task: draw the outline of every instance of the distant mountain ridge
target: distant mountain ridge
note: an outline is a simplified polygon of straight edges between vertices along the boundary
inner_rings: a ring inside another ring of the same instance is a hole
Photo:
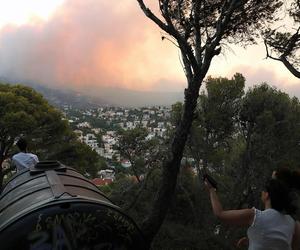
[[[145,106],[169,106],[179,101],[183,101],[183,93],[179,92],[170,92],[148,91],[141,91],[118,88],[102,87],[101,88],[88,91],[84,92],[89,96],[93,96],[102,100],[106,100],[106,102],[116,106],[140,107]]]
[[[13,84],[19,84],[31,87],[37,91],[38,93],[42,94],[45,99],[52,105],[60,108],[66,105],[75,108],[81,109],[86,108],[95,108],[103,106],[109,106],[109,104],[103,100],[99,98],[94,98],[84,95],[79,92],[71,90],[66,90],[56,89],[34,83],[25,83],[18,81],[12,81],[2,78],[0,81],[4,83]]]
[[[66,105],[71,106],[74,108],[82,109],[85,108],[95,108],[103,106],[109,106],[109,104],[103,100],[99,98],[94,98],[72,90],[67,90],[51,89],[51,88],[39,85],[35,85],[37,86],[32,86],[35,90],[43,95],[45,99],[47,99],[52,105],[56,106],[61,107]]]
[[[60,89],[35,83],[18,81],[14,81],[2,78],[0,81],[13,84],[19,83],[33,88],[44,96],[52,105],[60,107],[66,105],[70,105],[74,108],[93,108],[105,106],[118,106],[131,107],[154,106],[168,106],[173,104],[178,101],[183,101],[183,94],[179,92],[154,92],[138,91],[119,88],[102,87],[92,88],[87,90],[83,89],[79,91],[68,89]]]

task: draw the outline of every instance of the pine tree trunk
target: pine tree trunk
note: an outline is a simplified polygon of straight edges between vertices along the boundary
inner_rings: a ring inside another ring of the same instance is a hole
[[[3,185],[3,177],[4,179],[3,173],[2,164],[4,160],[1,156],[0,163],[0,193],[1,193]]]
[[[162,179],[160,185],[158,193],[156,196],[152,209],[149,215],[145,220],[142,225],[142,230],[150,246],[153,239],[159,230],[163,222],[173,198],[174,193],[176,186],[177,181],[177,177],[179,172],[184,149],[191,127],[194,117],[194,112],[196,108],[199,91],[200,86],[204,77],[202,77],[196,82],[189,84],[189,88],[185,90],[185,95],[183,115],[179,124],[177,127],[171,147],[170,157],[167,161],[163,163]],[[197,86],[193,88],[191,86]]]

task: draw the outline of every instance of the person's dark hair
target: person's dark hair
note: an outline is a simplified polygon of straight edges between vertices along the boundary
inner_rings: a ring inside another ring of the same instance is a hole
[[[25,151],[27,148],[27,142],[24,138],[20,138],[16,144],[21,151]]]
[[[287,185],[283,182],[277,179],[272,179],[267,182],[265,189],[269,194],[269,195],[271,202],[272,208],[275,209],[280,212],[289,212],[287,211],[288,209],[290,213],[290,205],[291,201],[289,197],[289,193],[290,191]]]
[[[298,171],[292,171],[286,168],[282,168],[284,169],[279,169],[276,173],[276,178],[268,181],[266,185],[266,190],[269,194],[271,202],[272,208],[280,212],[286,213],[291,215],[295,215],[298,209],[297,204],[296,206],[297,201],[297,197],[296,192],[300,190],[300,175]]]
[[[299,170],[291,170],[285,167],[281,168],[279,168],[276,172],[276,176],[275,174],[276,179],[283,181],[285,183],[292,189],[300,190],[300,174]]]

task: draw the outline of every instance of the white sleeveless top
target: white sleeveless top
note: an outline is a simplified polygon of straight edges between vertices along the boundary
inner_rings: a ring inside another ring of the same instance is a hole
[[[254,218],[253,223],[248,229],[247,233],[249,241],[249,246],[248,250],[292,250],[291,245],[293,236],[295,229],[295,221],[290,215],[286,215],[281,213],[274,209],[267,209],[262,211],[255,209],[255,214]]]

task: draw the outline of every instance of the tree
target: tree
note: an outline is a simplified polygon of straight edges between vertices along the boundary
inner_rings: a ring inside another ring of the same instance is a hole
[[[267,29],[264,33],[264,40],[267,54],[267,58],[270,58],[282,62],[284,65],[295,77],[300,78],[300,0],[293,0],[290,5],[287,11],[289,15],[292,19],[294,23],[294,27],[288,33],[286,30],[287,28],[285,24],[278,29]]]
[[[299,131],[300,114],[299,111],[300,106],[298,100],[294,98],[292,99],[286,94],[266,84],[261,84],[249,90],[243,99],[240,116],[241,127],[243,136],[245,141],[245,150],[242,158],[239,183],[243,182],[247,189],[246,193],[250,195],[246,198],[251,200],[252,205],[258,205],[258,199],[255,200],[254,197],[258,197],[258,193],[263,187],[265,180],[270,177],[273,170],[281,166],[289,166],[294,167],[299,165],[298,161],[299,143],[300,136]]]
[[[3,170],[2,165],[3,161],[11,156],[15,149],[14,145],[15,141],[21,136],[28,138],[30,142],[30,149],[38,155],[40,160],[59,160],[65,163],[77,167],[82,173],[89,172],[94,173],[96,168],[95,162],[98,162],[97,154],[86,146],[78,142],[76,136],[71,130],[69,125],[60,112],[53,107],[38,93],[31,88],[19,85],[0,84],[0,175],[0,188],[2,187],[4,175],[11,171],[10,168]]]
[[[73,138],[66,143],[63,143],[56,151],[52,152],[52,158],[58,159],[63,163],[69,166],[72,166],[82,174],[87,176],[93,178],[97,176],[98,172],[103,164],[101,161],[100,156],[87,145],[80,142],[75,138]]]
[[[137,127],[130,130],[119,130],[118,134],[119,146],[118,148],[122,157],[128,159],[131,164],[131,171],[136,178],[138,182],[141,182],[140,177],[146,174],[153,164],[153,161],[157,161],[155,156],[158,152],[158,141],[155,139],[146,139],[148,132],[146,128],[141,127]]]
[[[207,94],[203,91],[200,95],[196,112],[196,119],[194,120],[189,139],[189,151],[198,164],[201,160],[205,170],[207,167],[222,166],[225,156],[230,150],[230,144],[236,131],[236,125],[237,123],[241,100],[244,93],[245,79],[242,75],[237,73],[232,79],[222,78],[213,78],[209,77],[206,83]]]
[[[197,103],[200,87],[207,73],[213,58],[220,54],[222,46],[227,43],[233,43],[242,42],[245,44],[254,42],[255,35],[262,27],[265,22],[272,22],[276,11],[282,4],[280,0],[269,0],[265,1],[255,0],[228,0],[224,1],[218,0],[205,1],[197,0],[158,0],[159,8],[161,16],[157,16],[148,8],[143,0],[137,0],[138,3],[145,15],[161,28],[171,38],[166,38],[173,42],[180,49],[184,71],[187,81],[187,87],[185,90],[184,107],[181,119],[176,129],[169,155],[163,165],[162,179],[158,193],[153,204],[152,210],[143,223],[142,229],[150,243],[162,224],[169,207],[174,191],[182,157],[185,145],[194,117],[194,113]]]
[[[26,136],[31,139],[35,138],[32,144],[33,148],[38,144],[42,142],[46,144],[52,142],[55,138],[54,134],[64,133],[67,129],[67,123],[61,119],[61,114],[47,103],[42,96],[30,88],[18,85],[11,86],[6,84],[0,84],[0,167],[0,186],[2,186],[3,178],[7,171],[3,171],[2,166],[3,161],[10,156],[10,151],[17,138],[21,136]]]

